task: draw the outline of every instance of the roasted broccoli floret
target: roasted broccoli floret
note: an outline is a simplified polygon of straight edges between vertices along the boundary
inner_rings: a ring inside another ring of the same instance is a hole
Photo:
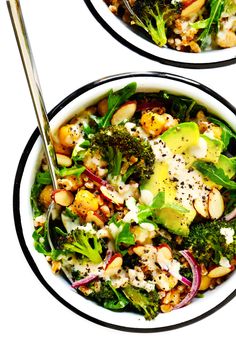
[[[115,310],[122,309],[128,305],[129,301],[128,300],[120,290],[115,288],[112,286],[110,281],[101,281],[99,287],[96,287],[92,285],[90,287],[93,293],[89,294],[89,298],[91,298],[100,304],[104,307],[111,310]]]
[[[155,290],[148,292],[146,290],[142,289],[129,285],[128,285],[122,289],[125,295],[135,309],[136,309],[143,314],[146,320],[150,320],[154,319],[157,315],[159,311],[159,296],[157,291]]]
[[[102,251],[102,246],[96,235],[87,230],[80,229],[76,229],[76,230],[71,231],[71,233],[67,235],[62,244],[62,248],[71,252],[75,252],[80,254],[86,257],[92,262],[96,264],[102,263],[102,259],[101,255]]]
[[[146,0],[136,0],[133,7],[133,10],[137,17],[135,15],[133,18],[135,24],[141,27],[148,32],[154,42],[159,46],[164,46],[167,42],[166,29],[167,31],[166,24],[167,20],[173,17],[176,12],[176,8],[169,2],[164,0],[160,1]]]
[[[92,140],[92,149],[100,151],[104,158],[108,163],[108,171],[111,177],[120,176],[122,173],[122,179],[124,183],[132,174],[132,177],[136,176],[142,180],[148,179],[153,172],[153,168],[155,157],[152,149],[148,141],[143,139],[132,136],[125,127],[121,125],[111,126],[106,128],[102,128],[99,132],[95,134]]]
[[[226,257],[230,262],[236,255],[236,219],[229,222],[223,221],[215,221],[203,223],[199,223],[193,224],[190,228],[190,233],[188,237],[183,240],[182,245],[187,249],[191,250],[196,260],[200,263],[204,263],[207,268],[212,265],[219,264],[221,258]],[[233,241],[229,243],[228,244],[225,233],[229,232],[233,234]]]

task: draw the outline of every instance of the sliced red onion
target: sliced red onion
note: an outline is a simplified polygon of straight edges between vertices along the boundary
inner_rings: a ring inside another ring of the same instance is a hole
[[[90,170],[86,168],[85,170],[85,174],[89,177],[88,178],[97,183],[101,185],[105,185],[103,186],[107,185],[107,182],[96,175],[91,171]]]
[[[137,108],[136,111],[144,111],[153,109],[153,108],[162,106],[161,102],[155,99],[149,101],[143,100],[139,100],[137,104]]]
[[[181,302],[174,307],[174,309],[178,309],[183,307],[189,303],[194,297],[198,291],[201,281],[201,271],[200,267],[197,263],[195,259],[191,253],[187,250],[182,250],[184,251],[179,251],[188,262],[191,268],[193,276],[193,279],[189,293],[186,296]]]
[[[192,286],[192,282],[185,277],[180,275],[181,277],[179,280],[184,284],[187,286],[191,287]]]
[[[236,217],[236,208],[234,208],[229,214],[225,215],[224,220],[226,221],[230,221]]]
[[[72,285],[73,288],[78,288],[78,287],[86,285],[91,282],[97,279],[98,277],[98,275],[92,274],[91,275],[80,280],[73,282]]]

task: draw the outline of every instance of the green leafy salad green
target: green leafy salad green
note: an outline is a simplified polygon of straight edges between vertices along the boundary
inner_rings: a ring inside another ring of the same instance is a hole
[[[175,95],[164,90],[153,92],[137,92],[137,85],[133,82],[118,90],[111,90],[98,101],[72,117],[68,122],[62,124],[53,135],[58,166],[56,170],[58,189],[53,190],[47,163],[43,158],[31,190],[31,201],[34,224],[33,238],[35,249],[46,257],[54,273],[69,276],[73,289],[91,302],[95,302],[109,311],[141,313],[147,320],[152,320],[160,313],[174,311],[189,304],[196,296],[203,295],[205,291],[215,288],[231,276],[236,264],[236,167],[235,148],[236,134],[231,127],[196,101],[184,95]],[[53,201],[55,205],[52,220],[47,224],[47,211]],[[50,237],[47,231],[50,225]]]

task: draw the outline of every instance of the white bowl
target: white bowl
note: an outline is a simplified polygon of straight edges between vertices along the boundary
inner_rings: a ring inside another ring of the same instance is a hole
[[[39,162],[39,155],[43,152],[38,130],[35,130],[24,149],[16,174],[14,190],[14,215],[16,230],[20,244],[27,260],[35,274],[43,285],[48,289],[51,294],[67,307],[79,315],[99,324],[121,330],[143,332],[150,332],[168,330],[187,325],[195,321],[202,319],[217,310],[234,297],[236,293],[235,289],[236,273],[233,273],[229,279],[212,291],[207,292],[204,298],[195,299],[191,304],[181,309],[157,316],[155,320],[147,321],[140,315],[126,312],[122,313],[107,310],[86,299],[75,292],[63,277],[54,275],[44,256],[36,251],[33,244],[32,234],[34,230],[30,202],[30,191]],[[137,81],[138,91],[151,91],[164,90],[176,94],[185,95],[193,98],[198,102],[204,105],[215,115],[229,123],[232,128],[236,131],[236,109],[218,94],[199,83],[176,75],[154,72],[145,72],[141,73],[131,73],[116,75],[93,82],[77,90],[62,101],[49,114],[52,128],[56,128],[71,117],[104,96],[111,89],[118,89],[133,81]]]
[[[177,67],[192,68],[210,68],[223,66],[235,63],[236,61],[236,47],[216,50],[208,51],[200,53],[193,53],[181,52],[168,48],[160,48],[152,42],[143,37],[133,30],[130,25],[125,24],[124,22],[113,14],[103,0],[84,0],[88,8],[101,25],[116,39],[130,49],[146,57],[168,65],[172,65]]]

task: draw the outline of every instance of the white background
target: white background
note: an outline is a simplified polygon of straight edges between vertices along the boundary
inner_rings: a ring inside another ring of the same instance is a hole
[[[235,329],[235,299],[211,316],[197,323],[174,331],[146,334],[129,333],[108,329],[92,323],[78,316],[59,303],[40,283],[30,268],[22,252],[15,233],[12,208],[12,193],[15,173],[20,156],[29,137],[36,126],[36,121],[24,74],[8,14],[5,1],[1,0],[0,5],[0,88],[1,118],[0,133],[1,165],[0,169],[1,179],[0,207],[1,211],[0,242],[1,271],[0,284],[0,305],[1,319],[0,342],[6,344],[15,342],[22,343],[78,343],[83,341],[91,343],[116,343],[131,341],[138,344],[147,341],[174,343],[181,343],[185,341],[192,343],[206,342],[221,343],[230,338],[234,339]],[[39,75],[47,109],[49,110],[67,95],[82,85],[105,76],[122,72],[151,70],[168,72],[192,78],[212,88],[236,106],[235,85],[236,65],[208,70],[191,70],[165,66],[137,55],[113,39],[93,18],[82,0],[22,0],[21,3]]]

